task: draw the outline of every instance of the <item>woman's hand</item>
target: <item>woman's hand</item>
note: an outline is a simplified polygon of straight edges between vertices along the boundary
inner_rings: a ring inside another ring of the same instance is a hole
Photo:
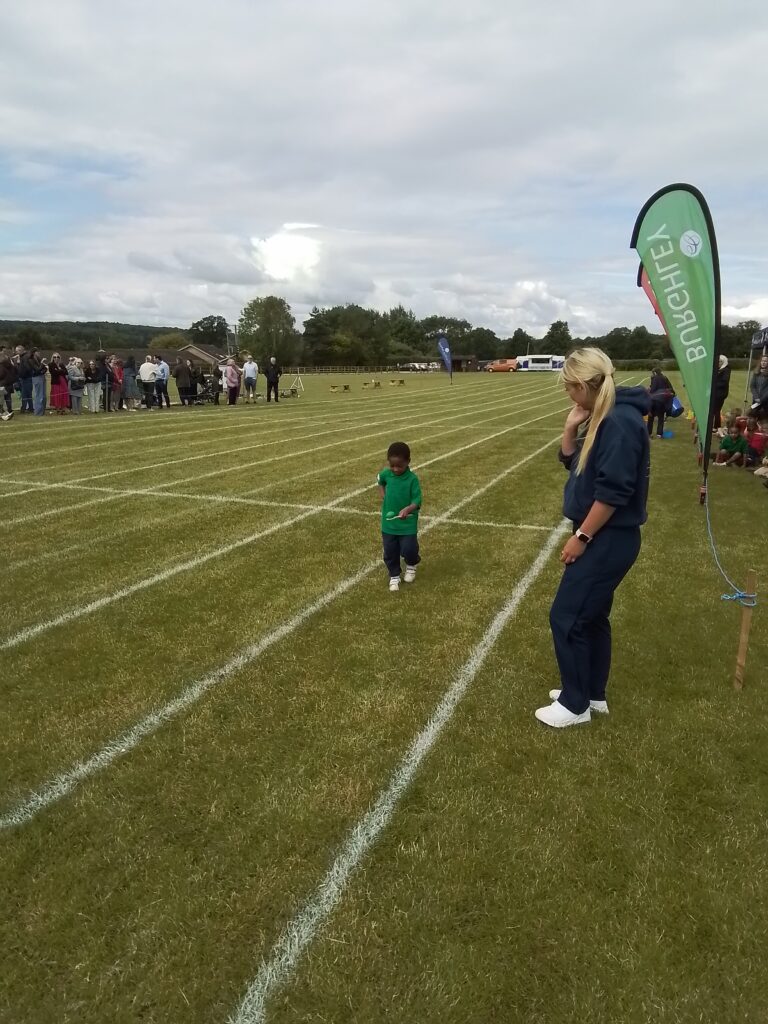
[[[562,551],[560,557],[560,561],[568,565],[572,564],[584,554],[587,545],[573,536],[568,539]]]
[[[586,409],[579,405],[574,405],[570,411],[566,420],[565,429],[569,429],[576,432],[580,426],[588,420],[591,414],[590,410]]]

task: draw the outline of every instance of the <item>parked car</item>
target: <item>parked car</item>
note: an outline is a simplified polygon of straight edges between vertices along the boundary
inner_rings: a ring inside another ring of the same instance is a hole
[[[488,364],[486,368],[487,372],[514,372],[517,368],[517,360],[513,358],[504,358],[502,359],[497,359]]]

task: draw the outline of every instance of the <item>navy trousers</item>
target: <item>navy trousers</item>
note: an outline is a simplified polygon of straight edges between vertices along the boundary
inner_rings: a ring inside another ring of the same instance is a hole
[[[420,561],[418,538],[414,535],[397,535],[382,533],[384,560],[391,578],[399,577],[401,572],[401,557],[407,566],[416,566]]]
[[[566,567],[550,612],[550,619],[555,651],[561,678],[560,703],[573,713],[580,714],[588,708],[590,700],[604,700],[611,666],[611,627],[609,619],[615,591],[638,557],[641,541],[640,528],[612,528],[608,526],[599,532],[582,556],[574,563]]]

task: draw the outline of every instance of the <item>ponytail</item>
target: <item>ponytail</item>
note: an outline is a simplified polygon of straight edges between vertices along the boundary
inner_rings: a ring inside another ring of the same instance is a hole
[[[596,394],[587,430],[578,459],[575,475],[582,475],[589,459],[599,427],[614,407],[616,393],[614,379],[614,367],[609,357],[600,348],[582,348],[570,353],[565,362],[562,377],[565,384],[581,385]]]

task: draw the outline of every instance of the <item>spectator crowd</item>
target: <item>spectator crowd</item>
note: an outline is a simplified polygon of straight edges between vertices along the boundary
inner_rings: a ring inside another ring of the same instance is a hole
[[[175,381],[180,405],[188,407],[206,403],[220,404],[220,396],[225,392],[228,406],[236,405],[242,394],[246,403],[256,403],[259,372],[257,364],[248,354],[244,355],[242,366],[233,358],[207,369],[182,356],[178,356],[172,368],[161,355],[148,354],[138,368],[133,356],[122,359],[104,354],[87,361],[72,355],[65,364],[59,353],[53,353],[49,362],[37,349],[17,345],[14,349],[0,348],[0,420],[9,421],[16,412],[40,416],[91,413],[166,409],[170,407],[169,382],[172,377]],[[267,402],[279,401],[279,383],[282,371],[275,357],[271,357],[264,373],[267,389]],[[14,411],[14,401],[18,401],[18,409]]]

